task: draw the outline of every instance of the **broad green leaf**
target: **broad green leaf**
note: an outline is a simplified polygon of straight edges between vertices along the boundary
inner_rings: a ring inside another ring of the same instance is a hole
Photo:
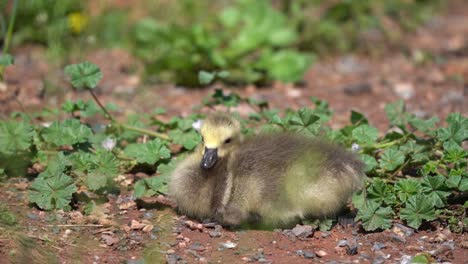
[[[385,183],[383,180],[376,178],[367,189],[367,197],[369,201],[372,201],[378,203],[384,203],[388,205],[393,205],[396,199],[395,195],[393,191],[392,185]]]
[[[421,224],[423,220],[431,221],[437,218],[436,212],[433,205],[428,197],[424,195],[412,195],[405,204],[405,208],[402,208],[400,212],[400,218],[406,221],[409,226],[417,229]]]
[[[468,191],[468,178],[462,178],[462,179],[459,186],[460,191],[464,191],[462,192]]]
[[[434,207],[441,208],[446,205],[446,200],[450,193],[447,188],[445,184],[445,177],[440,175],[435,176],[428,176],[423,178],[422,183],[422,187],[421,189],[427,198],[426,199],[432,203]]]
[[[387,104],[384,109],[387,116],[391,124],[396,126],[403,127],[407,122],[408,115],[405,111],[405,106],[403,100],[399,100],[396,102],[391,104]]]
[[[119,171],[118,165],[119,166],[117,158],[110,152],[102,150],[99,151],[95,153],[97,154],[91,156],[91,160],[90,161],[92,164],[92,172],[96,174],[100,174],[114,178],[118,175]]]
[[[213,73],[204,71],[200,71],[198,75],[199,81],[199,83],[203,85],[207,85],[209,84],[215,79],[216,73]]]
[[[76,88],[84,88],[91,89],[95,88],[103,76],[101,71],[98,66],[86,61],[82,63],[69,65],[65,67],[64,71],[66,75],[70,78],[72,85]]]
[[[415,116],[411,116],[408,120],[410,125],[412,126],[418,130],[427,134],[431,134],[431,131],[434,130],[434,129],[436,125],[439,121],[439,119],[438,117],[434,117],[424,120],[419,118]]]
[[[0,121],[0,153],[9,154],[13,154],[16,152],[28,150],[31,146],[32,140],[34,134],[33,127],[28,124],[24,122],[18,122],[12,121],[4,122]]]
[[[86,142],[91,135],[92,137],[92,130],[88,127],[79,121],[75,119],[68,119],[62,122],[55,121],[47,128],[42,131],[42,136],[46,142],[54,144],[58,146],[67,145],[74,145],[74,144]]]
[[[314,59],[312,55],[301,53],[291,50],[283,50],[265,56],[261,67],[267,71],[269,76],[273,79],[278,80],[285,82],[294,82],[298,81],[302,79],[305,72],[307,70]]]
[[[352,130],[352,136],[359,144],[370,145],[374,143],[377,140],[378,136],[378,132],[377,128],[369,126],[370,125],[364,124]]]
[[[174,143],[182,145],[185,149],[190,150],[194,149],[201,141],[201,137],[197,132],[192,130],[188,132],[183,132],[179,130],[173,130],[169,132],[169,136]]]
[[[368,121],[366,117],[361,113],[357,112],[353,110],[351,112],[350,120],[353,125],[368,124]]]
[[[102,188],[107,186],[108,178],[106,174],[102,174],[97,172],[90,172],[92,173],[88,173],[86,179],[86,184],[89,189],[93,191],[98,190]]]
[[[452,188],[458,188],[459,185],[462,179],[462,176],[460,175],[450,175],[452,176],[448,176],[445,183],[446,183],[447,187]]]
[[[360,156],[361,160],[365,163],[365,172],[367,172],[371,171],[376,168],[378,164],[375,158],[372,156],[365,154],[361,154]]]
[[[361,220],[363,226],[366,231],[373,231],[377,229],[387,229],[391,227],[391,223],[394,212],[390,207],[382,207],[379,203],[368,201],[363,207],[359,208],[356,218],[356,220]]]
[[[30,188],[29,195],[29,201],[35,203],[42,209],[46,210],[59,209],[63,209],[67,207],[71,200],[73,194],[77,189],[72,179],[68,176],[62,173],[47,178],[41,177],[36,178],[32,184]]]
[[[134,158],[140,163],[154,164],[161,159],[170,158],[170,151],[164,144],[160,139],[155,139],[146,143],[136,143],[130,144],[125,148],[124,152],[126,156]]]
[[[289,129],[299,132],[305,132],[308,134],[316,135],[320,127],[320,117],[316,115],[312,109],[306,108],[301,108],[296,112],[292,115],[290,117],[288,121],[289,125]]]
[[[437,131],[437,138],[441,141],[445,141],[452,140],[459,144],[468,138],[468,118],[463,117],[458,113],[452,113],[447,117],[446,122],[448,123],[448,127],[440,128]]]
[[[8,54],[1,54],[0,57],[0,66],[6,67],[11,65],[14,64],[14,57],[12,55]]]
[[[419,181],[412,179],[403,179],[401,180],[400,180],[396,183],[394,188],[400,201],[405,202],[409,199],[408,198],[421,192],[421,184]]]
[[[380,159],[380,166],[387,171],[392,171],[396,169],[401,165],[403,164],[405,160],[405,156],[403,152],[398,150],[394,147],[393,147],[384,151]]]

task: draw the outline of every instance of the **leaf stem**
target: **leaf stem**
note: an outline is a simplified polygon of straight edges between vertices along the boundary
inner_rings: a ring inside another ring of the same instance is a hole
[[[88,89],[93,98],[98,105],[102,110],[104,113],[105,117],[109,120],[113,122],[115,122],[115,120],[114,118],[105,107],[101,102],[92,89]]]
[[[17,10],[18,1],[16,0],[14,0],[13,3],[13,7],[10,19],[8,26],[7,33],[5,38],[3,50],[3,54],[6,54],[8,51],[12,36],[14,24],[15,22]]]
[[[168,135],[161,133],[156,132],[142,128],[130,125],[118,123],[119,125],[125,129],[137,132],[151,136],[163,139],[164,140],[168,140],[170,139]]]
[[[101,102],[97,96],[92,89],[88,89],[93,98],[98,105],[102,110],[104,112],[105,118],[119,126],[127,130],[129,130],[137,132],[151,136],[163,139],[164,140],[168,140],[170,139],[168,135],[161,133],[156,132],[146,129],[134,126],[121,123],[114,118]]]

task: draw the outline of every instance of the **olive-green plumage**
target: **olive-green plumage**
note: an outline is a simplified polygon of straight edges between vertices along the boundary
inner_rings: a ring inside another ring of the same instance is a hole
[[[218,113],[209,117],[204,121],[200,131],[204,141],[195,151],[179,164],[173,173],[169,185],[170,196],[177,204],[180,212],[199,219],[214,219],[225,225],[239,225],[253,219],[260,219],[262,223],[272,226],[286,225],[307,217],[322,218],[336,215],[344,206],[354,191],[360,188],[364,176],[362,163],[352,154],[337,146],[292,133],[266,134],[242,139],[239,124],[235,119],[225,114]]]

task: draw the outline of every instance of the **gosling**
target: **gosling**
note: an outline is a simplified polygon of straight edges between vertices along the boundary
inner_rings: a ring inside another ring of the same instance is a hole
[[[179,211],[187,216],[201,220],[212,219],[225,226],[235,227],[244,224],[258,224],[271,227],[285,227],[306,218],[322,218],[335,216],[344,206],[354,191],[360,188],[364,177],[363,164],[352,154],[337,146],[292,133],[265,134],[243,139],[239,122],[231,116],[223,113],[217,113],[208,117],[203,123],[200,130],[202,142],[195,151],[179,163],[171,176],[169,184],[169,195],[177,205]]]

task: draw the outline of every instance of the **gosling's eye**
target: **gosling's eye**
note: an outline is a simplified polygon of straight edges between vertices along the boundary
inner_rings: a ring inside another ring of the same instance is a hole
[[[227,144],[231,142],[231,138],[229,138],[225,140],[224,143],[225,144]]]

